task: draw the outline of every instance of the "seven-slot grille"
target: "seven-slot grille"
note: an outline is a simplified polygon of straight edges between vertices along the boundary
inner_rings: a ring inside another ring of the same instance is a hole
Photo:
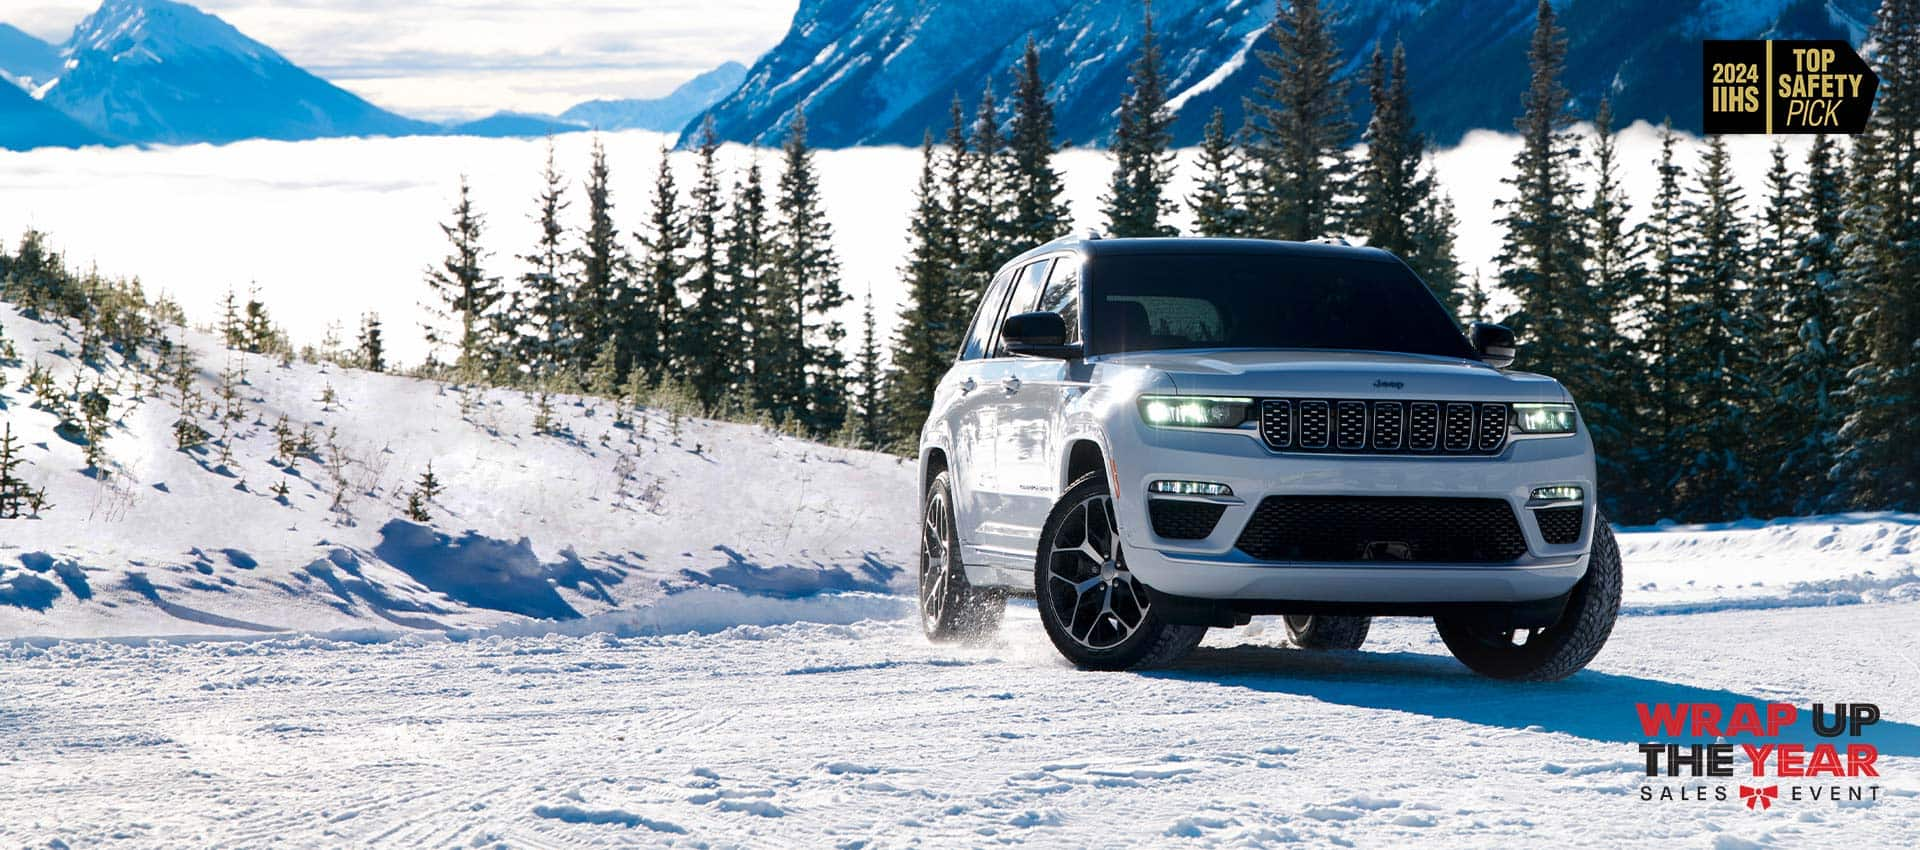
[[[1266,399],[1260,403],[1260,429],[1263,440],[1271,449],[1286,451],[1368,453],[1378,454],[1427,453],[1461,455],[1491,455],[1503,448],[1509,434],[1509,408],[1507,404],[1418,401],[1411,402],[1315,399]]]

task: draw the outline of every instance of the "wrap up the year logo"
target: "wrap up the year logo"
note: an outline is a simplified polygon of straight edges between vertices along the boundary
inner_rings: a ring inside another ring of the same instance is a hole
[[[1813,703],[1807,711],[1808,727],[1800,727],[1801,710],[1793,704],[1740,702],[1727,705],[1708,703],[1640,703],[1635,706],[1646,742],[1638,745],[1648,779],[1640,788],[1641,801],[1733,802],[1758,812],[1795,800],[1824,802],[1878,800],[1880,785],[1870,782],[1877,777],[1878,748],[1866,739],[1868,729],[1880,720],[1880,709],[1873,703]],[[1711,739],[1711,743],[1659,742],[1661,738]]]

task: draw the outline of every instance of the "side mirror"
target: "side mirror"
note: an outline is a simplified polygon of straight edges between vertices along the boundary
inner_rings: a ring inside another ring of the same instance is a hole
[[[1017,314],[1004,319],[1001,329],[1001,336],[1008,352],[1015,355],[1065,359],[1077,358],[1082,350],[1080,345],[1066,343],[1067,330],[1064,318],[1058,313],[1042,311]]]
[[[1469,338],[1473,348],[1484,362],[1496,368],[1508,368],[1513,362],[1518,351],[1514,332],[1508,327],[1497,324],[1477,321],[1470,325]]]

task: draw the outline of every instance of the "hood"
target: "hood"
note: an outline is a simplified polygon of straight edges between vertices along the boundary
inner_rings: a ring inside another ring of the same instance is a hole
[[[1351,399],[1376,399],[1569,402],[1569,395],[1552,378],[1524,372],[1504,372],[1474,360],[1397,353],[1324,350],[1209,350],[1195,351],[1139,352],[1107,356],[1104,362],[1146,369],[1166,375],[1180,394],[1315,397]]]

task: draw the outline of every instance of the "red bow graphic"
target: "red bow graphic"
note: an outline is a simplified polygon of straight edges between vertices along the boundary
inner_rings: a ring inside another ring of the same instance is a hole
[[[1739,789],[1739,794],[1749,809],[1757,809],[1764,810],[1770,808],[1772,801],[1778,797],[1778,786],[1769,786],[1762,788],[1758,788],[1742,785]]]

